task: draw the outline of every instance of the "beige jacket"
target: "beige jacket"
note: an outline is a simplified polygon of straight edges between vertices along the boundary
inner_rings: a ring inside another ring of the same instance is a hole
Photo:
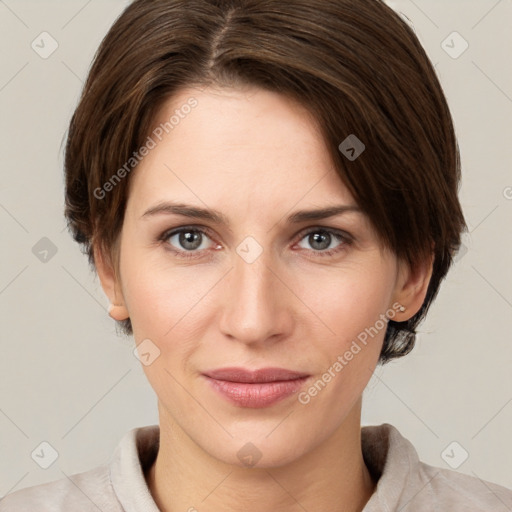
[[[431,466],[421,462],[413,445],[390,424],[383,424],[378,426],[364,426],[361,432],[364,459],[371,472],[379,477],[376,489],[362,512],[512,512],[512,491],[504,487],[450,470]],[[158,424],[131,430],[123,437],[108,464],[64,479],[11,492],[0,501],[0,512],[159,512],[146,484],[143,471],[154,461],[158,449],[159,429]]]

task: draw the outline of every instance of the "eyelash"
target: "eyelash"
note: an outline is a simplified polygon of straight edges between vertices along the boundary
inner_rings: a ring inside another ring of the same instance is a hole
[[[343,243],[338,248],[326,250],[310,250],[320,257],[330,257],[344,250],[354,242],[354,239],[346,233],[326,227],[317,226],[301,232],[298,241],[299,242],[311,234],[316,233],[328,234]],[[185,232],[189,232],[200,233],[207,236],[212,239],[212,232],[207,228],[195,226],[184,226],[182,227],[165,231],[158,237],[158,241],[166,244],[166,248],[176,256],[185,260],[190,260],[202,257],[201,251],[180,251],[173,248],[166,242],[171,236]]]

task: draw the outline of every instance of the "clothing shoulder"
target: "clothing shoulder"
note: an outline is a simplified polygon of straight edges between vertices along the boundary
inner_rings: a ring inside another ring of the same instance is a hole
[[[491,482],[446,468],[429,465],[421,461],[416,450],[410,441],[406,438],[392,425],[386,423],[381,425],[364,427],[362,431],[363,452],[366,464],[377,481],[376,489],[363,512],[387,512],[400,510],[404,512],[475,512],[512,512],[512,490]]]
[[[8,494],[0,500],[0,512],[91,512],[101,510],[112,512],[123,512],[111,485],[108,466],[103,465],[86,472],[74,474],[59,480],[22,489]]]
[[[462,512],[469,510],[473,512],[487,512],[491,510],[495,512],[510,512],[512,508],[512,490],[491,482],[472,476],[448,469],[433,466],[420,462],[418,469],[418,475],[425,485],[426,494],[430,495],[430,499],[421,501],[430,502],[429,506],[424,510],[430,510],[434,509],[439,511]]]

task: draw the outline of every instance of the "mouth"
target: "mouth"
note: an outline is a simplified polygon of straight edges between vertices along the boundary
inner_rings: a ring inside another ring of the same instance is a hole
[[[264,383],[282,381],[288,381],[311,376],[309,374],[302,372],[295,371],[282,368],[272,367],[253,370],[237,367],[226,368],[216,369],[205,372],[204,375],[213,379],[230,382],[247,383]]]
[[[294,371],[281,368],[266,368],[255,370],[249,370],[242,368],[224,368],[205,372],[203,375],[214,390],[230,403],[241,407],[260,408],[272,405],[284,399],[297,392],[311,376],[303,372]]]

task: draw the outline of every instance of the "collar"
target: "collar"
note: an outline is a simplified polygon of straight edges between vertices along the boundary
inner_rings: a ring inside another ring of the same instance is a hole
[[[413,482],[417,477],[413,469],[419,465],[418,455],[412,444],[400,434],[398,430],[390,424],[385,423],[381,425],[365,426],[361,428],[362,449],[364,461],[377,484],[375,491],[362,512],[375,512],[383,510],[395,510],[398,505],[412,500],[417,492],[417,482]],[[126,512],[160,512],[155,503],[145,480],[145,472],[155,460],[159,446],[159,425],[151,425],[133,429],[126,433],[115,450],[109,466],[110,476],[113,488],[119,501]]]

